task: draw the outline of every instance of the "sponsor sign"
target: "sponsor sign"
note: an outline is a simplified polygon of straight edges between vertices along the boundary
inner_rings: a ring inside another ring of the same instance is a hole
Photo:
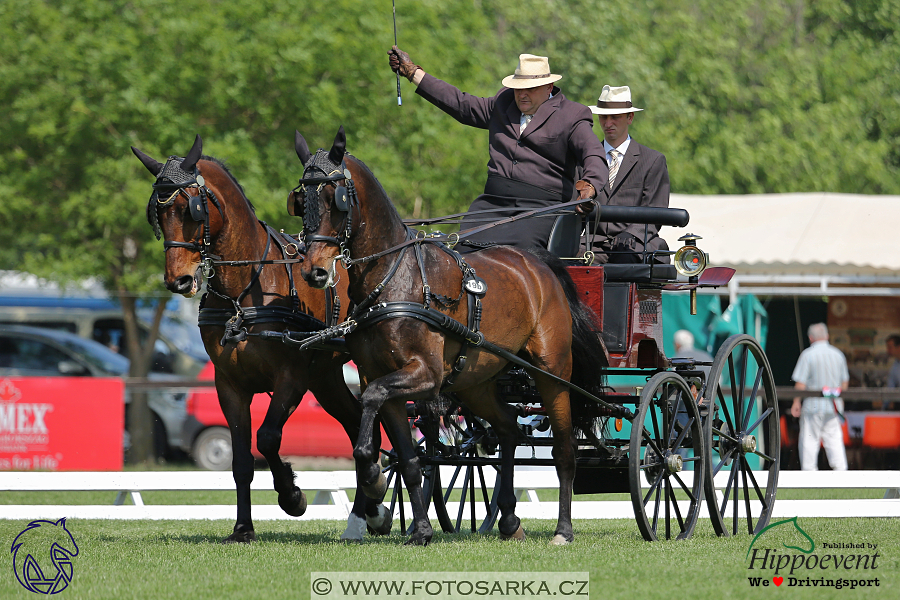
[[[117,378],[57,377],[23,377],[19,378],[0,378],[0,470],[121,470],[123,465],[124,394],[124,382]]]

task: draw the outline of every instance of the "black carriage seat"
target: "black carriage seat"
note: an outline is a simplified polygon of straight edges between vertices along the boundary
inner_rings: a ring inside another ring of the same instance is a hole
[[[677,272],[674,266],[670,264],[656,263],[652,264],[604,264],[605,281],[643,283],[677,281]],[[552,227],[547,246],[547,250],[557,256],[564,258],[572,258],[577,256],[580,248],[580,241],[582,225],[582,217],[573,212],[557,216]]]
[[[650,283],[677,281],[677,271],[674,265],[656,263],[654,264],[604,264],[604,275],[606,281],[615,282]]]
[[[582,220],[581,216],[574,212],[569,213],[557,216],[552,227],[548,241],[547,250],[551,253],[559,257],[566,258],[573,258],[577,256],[580,246],[580,240],[582,225]]]

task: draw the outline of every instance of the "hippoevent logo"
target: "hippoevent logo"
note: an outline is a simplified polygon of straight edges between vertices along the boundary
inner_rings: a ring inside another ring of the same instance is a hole
[[[866,587],[880,587],[881,583],[877,572],[879,555],[876,543],[851,541],[827,542],[818,545],[800,525],[796,517],[770,524],[753,538],[747,553],[748,582],[751,587],[828,587],[836,589]]]
[[[18,581],[26,589],[32,592],[46,595],[59,593],[67,587],[72,579],[74,571],[72,560],[78,554],[79,550],[73,536],[66,527],[66,517],[55,522],[40,520],[32,521],[14,540],[11,549],[13,556],[13,570]]]

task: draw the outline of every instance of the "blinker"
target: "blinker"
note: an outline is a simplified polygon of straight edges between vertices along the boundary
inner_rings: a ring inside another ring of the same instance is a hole
[[[337,210],[344,212],[348,212],[349,208],[349,198],[346,186],[337,186],[334,195],[334,203]]]
[[[189,208],[192,219],[198,222],[204,222],[206,215],[206,204],[200,194],[196,196],[191,196],[189,202]]]
[[[290,216],[303,216],[297,212],[296,200],[297,194],[296,190],[292,190],[288,195],[287,200],[287,211]]]
[[[336,186],[334,197],[335,208],[342,212],[349,212],[349,197],[347,187],[338,185],[340,186]],[[352,176],[344,161],[341,166],[345,180],[350,183],[352,183]]]

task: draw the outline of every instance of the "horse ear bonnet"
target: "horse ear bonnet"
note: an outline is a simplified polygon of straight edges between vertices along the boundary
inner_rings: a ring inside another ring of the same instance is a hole
[[[170,156],[158,174],[154,187],[154,191],[150,198],[147,209],[148,220],[152,227],[157,240],[161,239],[161,231],[159,226],[157,208],[168,205],[168,201],[164,203],[159,203],[159,188],[166,196],[177,188],[194,183],[196,179],[196,174],[184,171],[181,166],[184,159],[176,156]],[[198,197],[196,203],[193,198],[190,204],[191,217],[198,221],[203,221],[206,206]],[[195,207],[195,203],[200,205]]]

